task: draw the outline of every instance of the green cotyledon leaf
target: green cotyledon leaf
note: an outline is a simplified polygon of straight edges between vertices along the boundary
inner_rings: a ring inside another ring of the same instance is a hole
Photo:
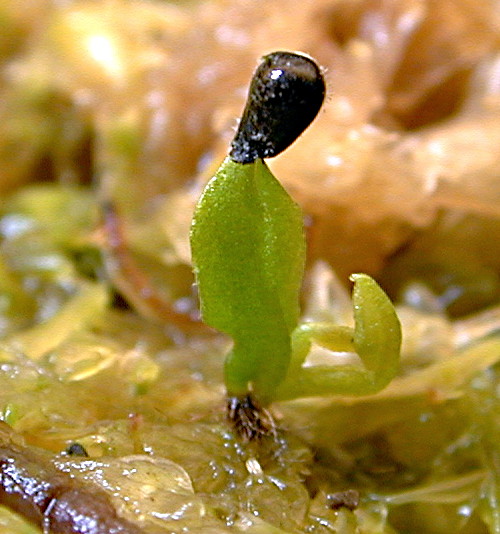
[[[261,159],[249,164],[238,163],[227,157],[219,170],[208,184],[198,203],[194,214],[191,235],[192,258],[200,296],[202,316],[205,323],[231,336],[234,341],[233,350],[226,360],[225,375],[228,394],[239,395],[247,392],[249,384],[264,399],[284,377],[290,360],[290,336],[297,323],[299,314],[299,293],[304,269],[305,245],[301,211],[288,195]]]

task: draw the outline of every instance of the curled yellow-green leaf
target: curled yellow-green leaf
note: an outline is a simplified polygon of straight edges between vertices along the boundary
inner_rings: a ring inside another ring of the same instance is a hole
[[[364,395],[376,393],[384,388],[396,374],[398,370],[401,339],[401,327],[392,303],[384,292],[372,278],[364,274],[355,274],[350,278],[354,281],[353,302],[355,325],[354,329],[325,323],[317,324],[312,323],[299,326],[293,334],[294,357],[285,381],[278,387],[273,397],[277,400],[283,400],[311,396],[344,395]],[[355,352],[361,360],[360,364],[302,366],[313,341],[331,350],[342,352]]]

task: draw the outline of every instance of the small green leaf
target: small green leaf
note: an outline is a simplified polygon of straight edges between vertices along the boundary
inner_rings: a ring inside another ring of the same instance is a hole
[[[353,295],[353,303],[355,324],[354,341],[354,346],[364,365],[369,372],[373,373],[373,381],[372,386],[373,392],[383,389],[397,374],[399,367],[401,340],[402,339],[401,326],[392,302],[385,293],[372,278],[365,274],[352,274],[350,278],[354,282]]]
[[[304,269],[305,249],[301,211],[270,172],[265,163],[259,159],[250,164],[239,164],[227,158],[206,188],[195,210],[191,234],[192,257],[199,290],[203,320],[209,325],[232,336],[235,346],[226,361],[226,385],[230,395],[245,394],[249,389],[249,382],[261,399],[266,397],[284,377],[290,360],[290,336],[297,323],[299,315],[299,293]]]
[[[394,377],[398,371],[401,340],[401,327],[392,303],[384,292],[372,278],[364,274],[353,274],[350,279],[354,281],[353,302],[355,329],[324,323],[307,323],[298,327],[293,334],[294,357],[286,378],[273,393],[274,399],[283,400],[309,396],[346,395],[369,395],[382,390]],[[347,351],[357,352],[362,364],[342,365],[328,365],[302,366],[313,342],[334,351]]]

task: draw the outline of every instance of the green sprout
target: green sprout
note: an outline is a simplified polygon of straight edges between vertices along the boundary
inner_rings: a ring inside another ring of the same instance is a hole
[[[321,71],[311,58],[296,53],[276,52],[264,57],[253,78],[246,107],[229,155],[206,187],[196,207],[192,222],[191,245],[194,270],[199,290],[202,316],[206,324],[231,336],[235,343],[225,362],[225,378],[230,416],[245,437],[251,439],[265,432],[266,424],[258,414],[272,401],[311,396],[372,394],[384,388],[394,377],[398,368],[401,339],[400,324],[391,302],[374,280],[365,274],[352,274],[355,328],[325,323],[299,323],[299,297],[304,272],[306,247],[301,210],[272,174],[263,159],[280,153],[295,140],[316,116],[323,102],[325,87]],[[334,351],[356,352],[360,359],[360,364],[340,365],[303,366],[313,342]]]

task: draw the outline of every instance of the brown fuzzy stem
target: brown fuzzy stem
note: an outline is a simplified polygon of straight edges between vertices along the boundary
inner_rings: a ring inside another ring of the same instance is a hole
[[[270,412],[261,406],[251,394],[241,397],[232,396],[227,399],[227,413],[229,421],[231,422],[239,436],[246,442],[257,440],[269,435],[276,436],[276,426],[273,418]]]

